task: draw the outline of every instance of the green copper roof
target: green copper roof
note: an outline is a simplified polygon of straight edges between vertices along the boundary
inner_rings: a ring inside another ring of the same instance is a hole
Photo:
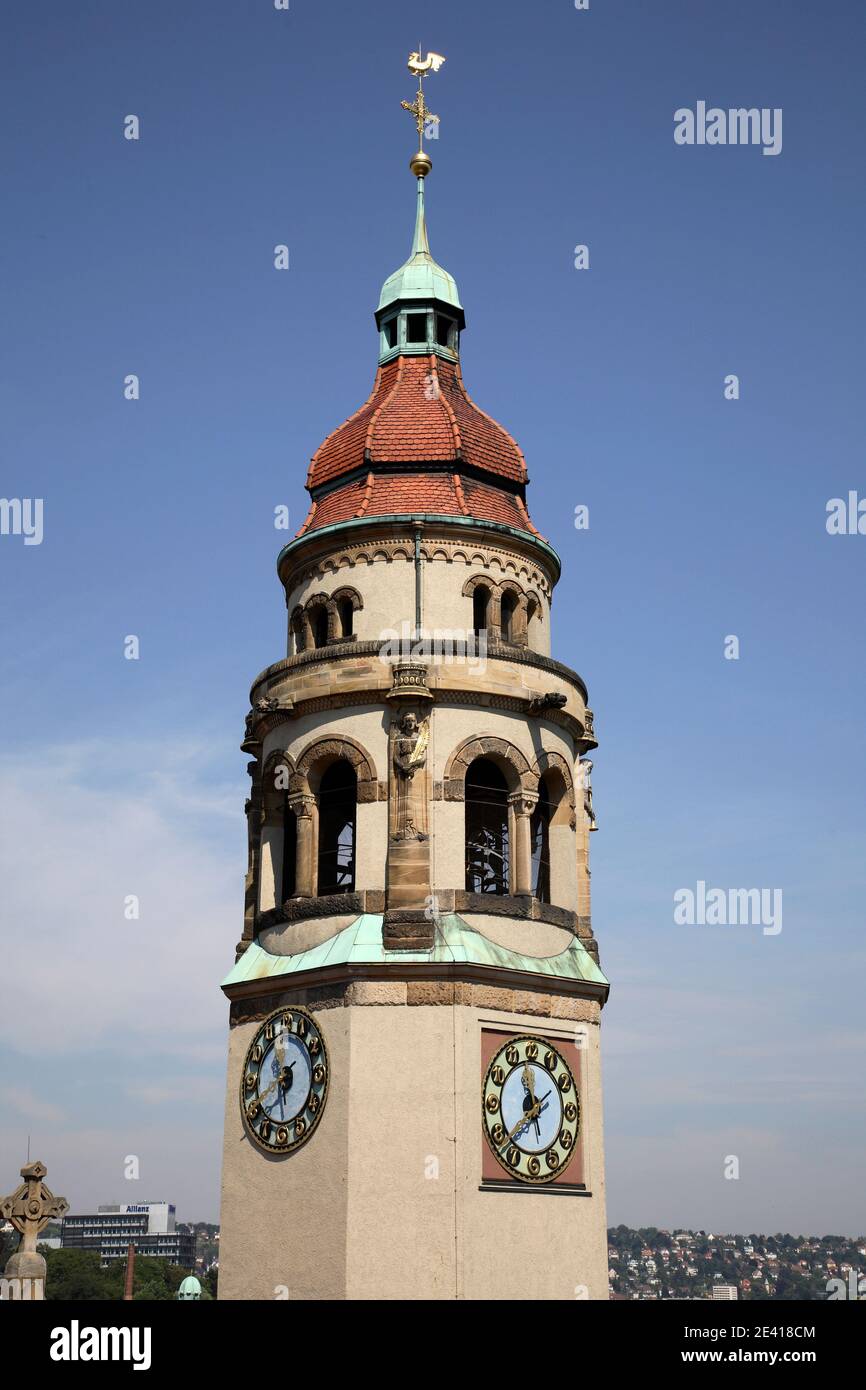
[[[331,938],[308,950],[289,956],[271,954],[254,942],[246,950],[222,983],[223,987],[338,965],[384,963],[391,961],[427,963],[462,963],[515,970],[547,977],[575,979],[606,986],[609,982],[578,938],[573,936],[564,951],[553,957],[533,957],[507,949],[490,941],[457,914],[440,916],[434,947],[430,952],[385,951],[382,939],[382,914],[364,914]]]
[[[433,259],[430,251],[427,233],[424,204],[424,177],[418,177],[416,225],[412,248],[409,259],[385,281],[381,293],[377,312],[400,300],[431,301],[435,299],[462,311],[456,284],[452,276]]]

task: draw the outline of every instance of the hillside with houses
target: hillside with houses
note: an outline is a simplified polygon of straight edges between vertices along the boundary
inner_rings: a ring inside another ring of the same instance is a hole
[[[636,1300],[736,1298],[766,1300],[820,1300],[866,1297],[866,1237],[776,1235],[728,1235],[686,1230],[634,1229],[621,1225],[608,1230],[608,1255],[611,1298]]]

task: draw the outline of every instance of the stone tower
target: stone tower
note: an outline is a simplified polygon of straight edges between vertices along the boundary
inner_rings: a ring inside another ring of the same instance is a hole
[[[219,1290],[223,1298],[360,1299],[606,1299],[608,1287],[599,1026],[607,989],[590,923],[588,843],[594,824],[586,754],[596,746],[585,682],[551,655],[551,602],[561,563],[527,514],[525,460],[513,438],[468,397],[459,362],[464,316],[455,281],[430,255],[424,208],[429,159],[419,151],[411,163],[417,182],[416,227],[410,257],[384,284],[376,313],[378,368],[369,400],[323,441],[309,467],[310,514],[277,561],[288,613],[288,653],[254,680],[244,743],[252,785],[247,807],[249,853],[244,928],[234,967],[222,985],[230,1004]]]

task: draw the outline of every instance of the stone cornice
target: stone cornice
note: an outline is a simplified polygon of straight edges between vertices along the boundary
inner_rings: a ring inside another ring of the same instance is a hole
[[[258,755],[264,737],[279,726],[311,714],[355,706],[387,704],[387,690],[384,686],[323,694],[306,700],[292,701],[285,707],[260,716],[256,722],[254,737],[241,745],[241,750]],[[531,699],[524,697],[481,692],[474,688],[459,689],[451,688],[439,689],[431,687],[432,706],[468,705],[485,710],[501,710],[527,716]],[[552,709],[539,716],[529,716],[560,727],[574,740],[578,753],[582,754],[599,746],[593,734],[590,738],[584,724],[574,716],[562,710]],[[438,799],[438,793],[434,790],[432,799]]]
[[[301,653],[274,663],[259,673],[251,686],[251,705],[255,705],[259,686],[309,666],[367,656],[378,656],[385,644],[381,641],[358,641],[351,644],[335,644]],[[584,682],[579,674],[564,664],[527,648],[514,645],[488,642],[487,659],[532,667],[556,676],[574,686],[578,691],[584,704],[588,704],[588,693]],[[453,642],[454,659],[478,663],[477,651],[467,652],[467,642]],[[419,664],[427,665],[428,671],[435,674],[437,662],[418,657]],[[477,685],[473,687],[476,698],[483,690]],[[557,711],[545,711],[545,717],[553,718]],[[453,663],[441,663],[453,669]],[[437,688],[431,684],[431,692]]]
[[[397,959],[379,964],[361,964],[343,963],[296,972],[281,980],[270,977],[222,986],[224,994],[232,1001],[251,1000],[263,995],[292,994],[300,990],[360,982],[395,981],[422,982],[426,985],[442,982],[452,984],[472,983],[510,991],[528,991],[536,994],[592,1000],[603,1006],[609,994],[609,985],[590,981],[539,975],[532,972],[503,967],[493,967],[466,962],[412,962]],[[456,1002],[443,996],[439,1002],[444,1004]]]

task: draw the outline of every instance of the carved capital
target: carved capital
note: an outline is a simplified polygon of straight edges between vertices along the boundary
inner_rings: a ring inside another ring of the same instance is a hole
[[[538,793],[529,791],[524,788],[508,796],[508,803],[513,809],[517,816],[526,817],[531,816],[538,802]]]

